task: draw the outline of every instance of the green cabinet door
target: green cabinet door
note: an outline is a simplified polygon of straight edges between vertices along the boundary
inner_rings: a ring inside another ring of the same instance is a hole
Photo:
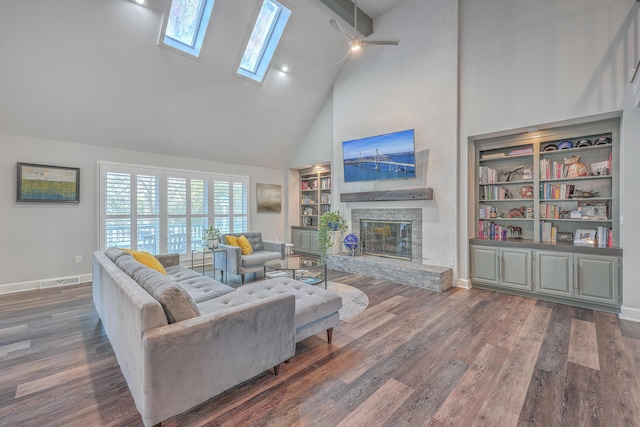
[[[593,255],[575,255],[576,259],[576,298],[583,300],[614,305],[618,305],[619,297],[619,274],[618,257],[613,257]]]
[[[498,248],[477,246],[471,246],[471,260],[472,264],[471,279],[473,282],[497,285],[499,281],[498,272],[498,256],[499,250]]]
[[[507,287],[530,291],[532,290],[531,271],[531,251],[524,249],[513,249],[501,249],[499,256],[500,265],[499,266],[501,285]]]
[[[536,291],[543,294],[563,296],[573,296],[573,291],[572,286],[574,282],[573,279],[573,254],[569,253],[547,251],[537,251],[536,255],[537,259],[536,266]]]

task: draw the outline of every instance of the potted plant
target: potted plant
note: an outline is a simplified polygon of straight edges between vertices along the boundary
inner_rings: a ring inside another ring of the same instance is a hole
[[[342,233],[347,230],[347,223],[338,210],[333,212],[326,212],[321,215],[318,227],[318,239],[321,255],[325,256],[328,250],[334,246],[336,238],[341,236]]]
[[[221,232],[218,228],[214,228],[214,226],[211,226],[207,229],[206,229],[203,235],[203,240],[206,240],[207,244],[207,247],[213,249],[218,247],[219,240],[221,236]]]

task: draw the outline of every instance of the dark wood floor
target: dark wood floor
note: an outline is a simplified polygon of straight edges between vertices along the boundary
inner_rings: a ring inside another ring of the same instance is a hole
[[[333,345],[327,344],[324,335],[313,336],[298,344],[296,358],[282,366],[278,377],[267,372],[162,424],[168,426],[472,426],[640,426],[640,324],[616,320],[614,315],[477,289],[456,289],[439,293],[360,276],[331,272],[332,280],[356,286],[369,295],[369,309],[341,323],[335,330]],[[0,296],[0,426],[140,426],[141,420],[93,306],[90,287],[86,285]]]

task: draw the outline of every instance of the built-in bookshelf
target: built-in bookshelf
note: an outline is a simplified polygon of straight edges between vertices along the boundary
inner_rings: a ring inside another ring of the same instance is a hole
[[[322,213],[331,211],[331,177],[330,166],[328,165],[321,169],[316,168],[301,170],[300,173],[300,226],[307,227],[317,227],[320,217]]]
[[[473,285],[501,291],[533,296],[541,299],[619,313],[621,305],[622,251],[620,247],[619,194],[619,117],[601,119],[533,132],[475,139],[470,154],[470,216],[473,220],[469,250],[469,278]]]
[[[618,188],[617,184],[618,142],[613,129],[604,127],[598,132],[592,125],[557,131],[539,137],[531,136],[527,134],[476,143],[476,170],[477,182],[475,210],[476,225],[474,238],[494,240],[527,240],[546,243],[555,243],[560,239],[566,241],[580,230],[587,229],[599,230],[598,243],[610,247],[618,245]]]

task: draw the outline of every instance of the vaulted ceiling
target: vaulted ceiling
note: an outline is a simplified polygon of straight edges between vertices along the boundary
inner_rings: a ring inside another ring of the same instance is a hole
[[[169,0],[147,0],[147,7],[142,7],[128,0],[35,0],[2,3],[0,11],[0,133],[26,136],[276,168],[284,168],[332,90],[332,85],[345,62],[336,64],[347,50],[348,40],[329,25],[330,18],[338,19],[344,28],[352,29],[320,0],[286,0],[293,12],[272,63],[273,67],[261,86],[239,78],[234,74],[262,0],[216,0],[201,59],[195,60],[161,48],[157,44],[163,13],[169,9]],[[375,18],[403,0],[361,0],[357,3],[374,21],[375,38]],[[287,74],[276,69],[285,63],[290,66]]]

